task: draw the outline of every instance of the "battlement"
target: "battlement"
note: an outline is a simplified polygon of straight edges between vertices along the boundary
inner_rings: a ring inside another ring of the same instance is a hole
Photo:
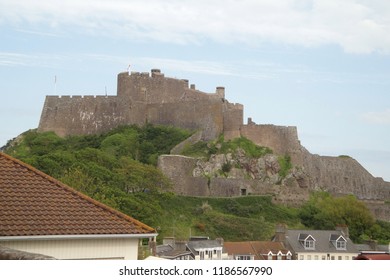
[[[94,99],[101,99],[116,98],[116,96],[110,95],[47,95],[46,98],[57,99]]]

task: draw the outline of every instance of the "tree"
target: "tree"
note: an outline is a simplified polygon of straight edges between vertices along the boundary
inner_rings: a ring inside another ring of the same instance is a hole
[[[148,191],[153,192],[157,192],[169,190],[171,186],[171,183],[167,177],[162,174],[162,172],[155,167],[150,165],[144,164],[126,157],[122,157],[119,162],[120,163],[120,167],[114,170],[118,175],[118,179],[119,179],[122,190],[128,193],[144,192]]]
[[[332,197],[329,193],[323,192],[317,192],[312,194],[309,200],[301,209],[299,215],[303,224],[306,226],[311,228],[328,230],[333,229],[338,225],[343,224],[348,225],[351,239],[355,241],[361,241],[361,236],[369,232],[371,228],[375,223],[373,216],[364,203],[358,200],[352,195],[348,195],[340,197]]]

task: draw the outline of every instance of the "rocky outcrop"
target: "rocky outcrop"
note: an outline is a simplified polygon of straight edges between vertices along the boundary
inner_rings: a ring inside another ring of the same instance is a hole
[[[275,202],[296,206],[307,200],[309,196],[307,188],[307,175],[299,169],[293,169],[285,176],[280,175],[281,167],[279,161],[280,156],[269,154],[259,158],[251,158],[246,156],[243,150],[238,149],[235,153],[219,154],[212,155],[208,160],[200,159],[177,155],[164,155],[159,157],[158,166],[166,176],[172,179],[175,192],[181,195],[194,196],[203,196],[228,197],[246,195],[269,195],[273,196]]]
[[[368,207],[376,217],[383,220],[390,221],[390,183],[380,178],[375,178],[354,159],[346,156],[338,157],[333,157],[314,155],[310,153],[303,147],[294,146],[293,167],[283,174],[280,159],[286,155],[268,154],[259,158],[251,158],[246,156],[244,151],[239,149],[232,153],[211,155],[209,159],[199,159],[177,155],[165,155],[160,157],[158,165],[165,175],[172,179],[175,191],[179,194],[193,196],[210,196],[223,197],[247,195],[272,195],[275,202],[296,206],[301,204],[307,200],[311,191],[323,190],[337,196],[351,194],[364,201]]]

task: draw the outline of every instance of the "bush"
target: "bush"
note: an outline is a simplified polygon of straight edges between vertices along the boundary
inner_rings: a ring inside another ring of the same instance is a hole
[[[278,162],[280,166],[279,175],[280,177],[285,178],[289,172],[292,167],[291,158],[289,155],[284,155],[286,156],[282,156],[278,157]]]

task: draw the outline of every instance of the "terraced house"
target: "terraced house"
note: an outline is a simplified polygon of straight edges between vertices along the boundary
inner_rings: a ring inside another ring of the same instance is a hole
[[[58,259],[137,259],[139,243],[143,239],[155,240],[157,233],[154,229],[131,217],[115,210],[81,193],[28,165],[5,154],[0,152],[0,246],[32,253],[41,254]]]
[[[279,241],[284,243],[286,247],[293,253],[293,259],[300,260],[352,260],[356,258],[359,253],[354,243],[350,240],[349,235],[348,227],[344,226],[337,227],[335,230],[287,230],[285,226],[282,225],[277,227],[276,233],[274,241]]]

